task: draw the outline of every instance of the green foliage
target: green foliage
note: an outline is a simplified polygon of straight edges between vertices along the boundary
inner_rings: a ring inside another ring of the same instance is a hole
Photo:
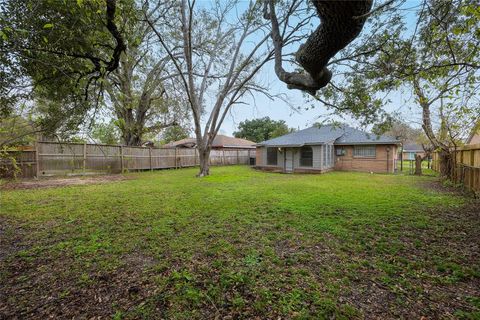
[[[173,126],[163,130],[161,134],[161,139],[160,144],[163,145],[172,142],[187,138],[189,137],[190,131],[189,129],[182,126]]]
[[[0,24],[2,47],[0,54],[0,75],[0,96],[2,100],[9,99],[8,103],[1,103],[3,114],[8,115],[19,98],[41,101],[42,106],[33,112],[40,116],[39,126],[51,132],[59,130],[75,130],[91,108],[98,105],[104,72],[103,68],[111,58],[116,42],[106,27],[106,1],[88,1],[88,4],[72,1],[38,1],[30,0],[24,1],[6,0],[0,4]],[[116,0],[117,16],[129,17],[133,9],[133,0]],[[8,76],[4,82],[3,74]],[[3,94],[11,91],[12,95]]]
[[[15,150],[10,148],[2,147],[0,150],[0,177],[8,179],[16,179],[18,174],[22,171],[18,165],[17,160],[18,152]]]
[[[30,121],[20,116],[10,116],[5,118],[0,118],[0,147],[9,146],[27,145],[31,143],[35,137],[34,130],[34,124]]]
[[[289,128],[284,120],[273,120],[268,117],[263,118],[241,121],[238,127],[238,131],[233,133],[236,138],[241,138],[253,141],[254,142],[260,142],[274,138],[294,131],[294,128]]]
[[[91,130],[91,136],[97,143],[108,144],[120,144],[120,135],[118,131],[118,127],[112,122],[107,123],[95,123]]]

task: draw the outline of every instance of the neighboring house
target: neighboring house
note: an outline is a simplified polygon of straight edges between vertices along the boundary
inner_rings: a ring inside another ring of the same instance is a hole
[[[412,143],[413,144],[407,143],[403,145],[402,152],[403,152],[402,156],[402,160],[415,160],[415,155],[420,155],[422,158],[425,157],[425,151],[421,145]]]
[[[397,147],[401,142],[390,137],[372,135],[345,125],[339,126],[326,125],[321,127],[315,126],[262,142],[257,144],[256,167],[264,170],[282,172],[312,172],[319,173],[334,170],[345,170],[375,172],[392,172],[396,169],[397,153]]]
[[[214,139],[212,145],[212,149],[221,149],[236,150],[255,149],[255,142],[250,141],[245,139],[236,138],[223,135],[217,135]],[[166,144],[162,147],[167,148],[196,148],[196,138],[187,138]]]
[[[466,145],[469,145],[480,144],[480,122],[478,122],[474,127],[471,132],[469,136],[467,142],[466,140]]]

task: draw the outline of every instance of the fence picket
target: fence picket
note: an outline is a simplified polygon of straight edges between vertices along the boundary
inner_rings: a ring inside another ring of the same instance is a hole
[[[455,150],[453,158],[455,162],[453,166],[452,179],[455,183],[462,184],[467,189],[480,194],[480,144],[475,145],[468,145]],[[432,159],[432,169],[437,172],[440,172],[440,166],[439,153],[434,151]]]

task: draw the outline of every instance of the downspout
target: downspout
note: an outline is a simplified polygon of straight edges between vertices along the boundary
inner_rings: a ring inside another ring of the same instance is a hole
[[[389,173],[389,159],[390,147],[387,146],[386,150],[387,152],[387,173]]]
[[[401,151],[400,156],[401,166],[401,170],[399,171],[403,172],[403,154],[404,150],[403,146],[403,142],[401,142]]]

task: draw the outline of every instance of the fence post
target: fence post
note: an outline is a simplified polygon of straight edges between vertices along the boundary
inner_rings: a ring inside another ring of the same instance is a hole
[[[152,155],[151,151],[152,153],[152,149],[153,148],[149,147],[149,157],[150,163],[149,161],[150,165],[150,171],[153,171],[152,160]]]
[[[199,161],[198,157],[199,157],[197,148],[195,148],[194,151],[194,165],[198,165],[196,164],[200,162]],[[198,161],[197,160],[198,158]]]
[[[460,167],[462,170],[460,175],[460,179],[458,182],[456,178],[455,181],[455,183],[459,183],[463,181],[461,180],[465,180],[465,167],[463,164],[463,151],[460,151]],[[455,167],[453,168],[457,169],[458,168],[457,161],[457,150],[456,148],[453,154],[456,156],[454,156],[455,162],[454,160]],[[456,176],[458,179],[458,174]]]
[[[83,171],[83,175],[85,175],[86,171],[87,149],[87,145],[85,142],[83,145],[83,162],[82,167]]]
[[[177,168],[177,149],[175,146],[175,152],[174,159],[175,157],[174,166],[176,170]]]
[[[472,191],[474,188],[475,183],[475,179],[474,160],[474,149],[470,149],[470,157],[469,166],[470,173],[469,186]]]
[[[222,165],[225,165],[225,151],[226,150],[222,149]]]
[[[35,143],[35,154],[36,172],[36,178],[38,179],[40,176],[40,169],[39,152],[39,143],[37,140]]]
[[[236,163],[237,165],[240,164],[239,155],[239,151],[237,148],[236,153],[237,159]]]
[[[125,172],[124,171],[124,157],[123,146],[120,146],[120,150],[121,166],[121,173]]]

